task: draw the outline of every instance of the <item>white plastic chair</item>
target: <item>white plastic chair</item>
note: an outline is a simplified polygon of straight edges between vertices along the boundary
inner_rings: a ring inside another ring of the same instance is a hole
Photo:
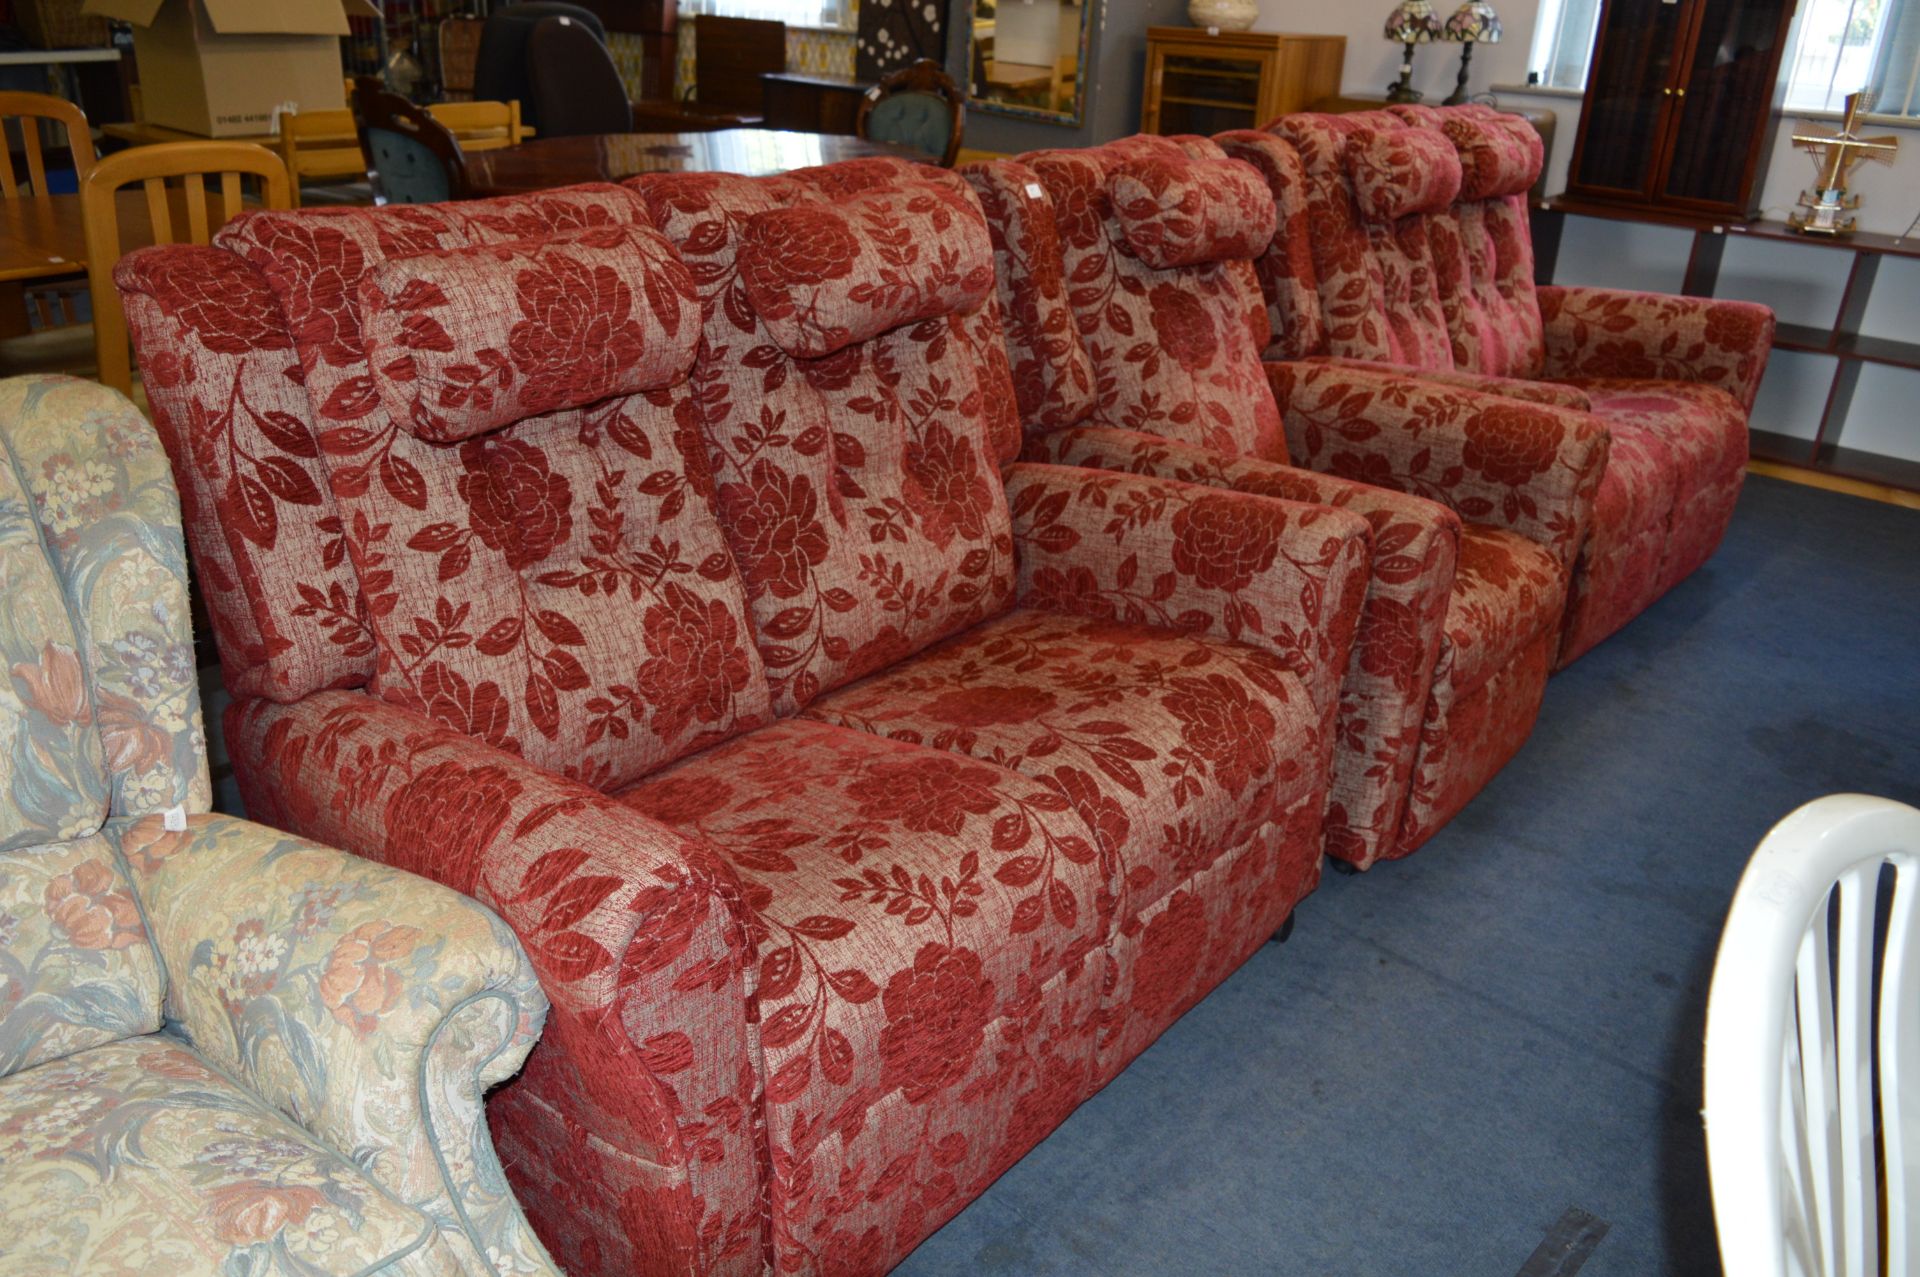
[[[1703,1115],[1722,1260],[1728,1277],[1870,1277],[1920,1274],[1920,980],[1920,810],[1887,799],[1843,793],[1808,803],[1778,824],[1759,845],[1737,889],[1722,938],[1711,986],[1707,1026]],[[1891,867],[1891,900],[1883,906],[1882,868]]]

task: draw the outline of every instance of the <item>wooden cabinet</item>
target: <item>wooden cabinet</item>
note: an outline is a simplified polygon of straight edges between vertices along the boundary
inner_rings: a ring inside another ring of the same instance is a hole
[[[1605,0],[1600,15],[1579,130],[1569,172],[1569,197],[1645,206],[1706,218],[1747,216],[1757,200],[1782,95],[1777,78],[1795,7],[1794,0]]]
[[[827,134],[854,135],[859,106],[869,86],[851,78],[789,72],[763,73],[763,123],[765,128]]]
[[[1200,133],[1210,135],[1227,129],[1258,127],[1280,115],[1306,109],[1313,101],[1340,92],[1346,37],[1255,32],[1222,32],[1214,35],[1195,27],[1150,27],[1148,39],[1142,131],[1157,134]]]

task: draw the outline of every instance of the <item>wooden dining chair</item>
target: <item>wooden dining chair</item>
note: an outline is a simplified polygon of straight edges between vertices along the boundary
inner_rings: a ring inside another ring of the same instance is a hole
[[[42,121],[50,121],[64,129],[76,182],[93,166],[96,154],[86,115],[72,102],[47,94],[18,91],[0,91],[0,195],[9,200],[49,195]],[[77,270],[73,279],[57,279],[8,290],[17,296],[22,310],[14,323],[44,331],[83,323],[79,302],[87,286]],[[32,355],[0,354],[0,366],[11,373],[39,367],[44,351]],[[15,170],[13,137],[17,131],[26,163],[24,181]],[[15,300],[8,296],[3,303],[11,307]],[[52,359],[57,365],[62,357],[56,354]]]
[[[464,153],[452,131],[429,111],[390,91],[375,77],[360,77],[356,82],[352,108],[376,203],[433,203],[467,198],[468,191]]]
[[[303,204],[302,182],[333,183],[364,180],[366,167],[352,112],[344,108],[283,113],[279,120],[279,154],[289,176],[291,205],[297,208]]]
[[[485,19],[469,16],[451,16],[441,20],[437,30],[441,85],[444,93],[451,101],[464,101],[474,98],[475,80],[481,36],[485,27]]]
[[[961,147],[964,130],[965,95],[938,62],[923,58],[889,75],[865,94],[856,115],[855,132],[862,139],[900,144],[914,150],[944,167],[951,167]]]
[[[122,251],[119,191],[136,183],[143,186],[152,244],[208,243],[212,235],[245,207],[244,184],[250,178],[258,185],[257,205],[277,210],[291,207],[288,174],[279,156],[259,145],[238,142],[198,141],[135,147],[101,160],[80,183],[94,319],[98,380],[127,394],[133,391],[125,315],[112,276]],[[184,227],[176,223],[176,213],[184,213]]]

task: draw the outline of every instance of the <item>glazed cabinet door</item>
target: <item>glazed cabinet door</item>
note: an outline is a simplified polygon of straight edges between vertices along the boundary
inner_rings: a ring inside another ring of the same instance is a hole
[[[1677,98],[1675,90],[1692,7],[1701,0],[1606,0],[1600,19],[1583,112],[1580,136],[1569,183],[1569,188],[1605,198],[1644,200],[1655,198],[1659,186],[1663,146]],[[1739,0],[1726,7],[1740,9]]]
[[[1768,140],[1766,125],[1776,98],[1775,83],[1794,5],[1791,0],[1693,0],[1700,13],[1686,71],[1675,90],[1676,117],[1660,190],[1665,200],[1736,214],[1745,213],[1757,158],[1756,144]]]

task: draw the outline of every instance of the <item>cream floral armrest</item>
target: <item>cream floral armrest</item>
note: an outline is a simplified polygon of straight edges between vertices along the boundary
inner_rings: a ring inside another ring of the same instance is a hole
[[[161,815],[112,823],[166,973],[166,1017],[208,1058],[438,1223],[445,1238],[475,1271],[508,1274],[555,1271],[510,1193],[493,1150],[482,1107],[485,1090],[514,1074],[538,1037],[548,1004],[517,941],[499,919],[477,902],[421,878],[244,821],[208,814],[186,818],[184,832],[169,832]]]

